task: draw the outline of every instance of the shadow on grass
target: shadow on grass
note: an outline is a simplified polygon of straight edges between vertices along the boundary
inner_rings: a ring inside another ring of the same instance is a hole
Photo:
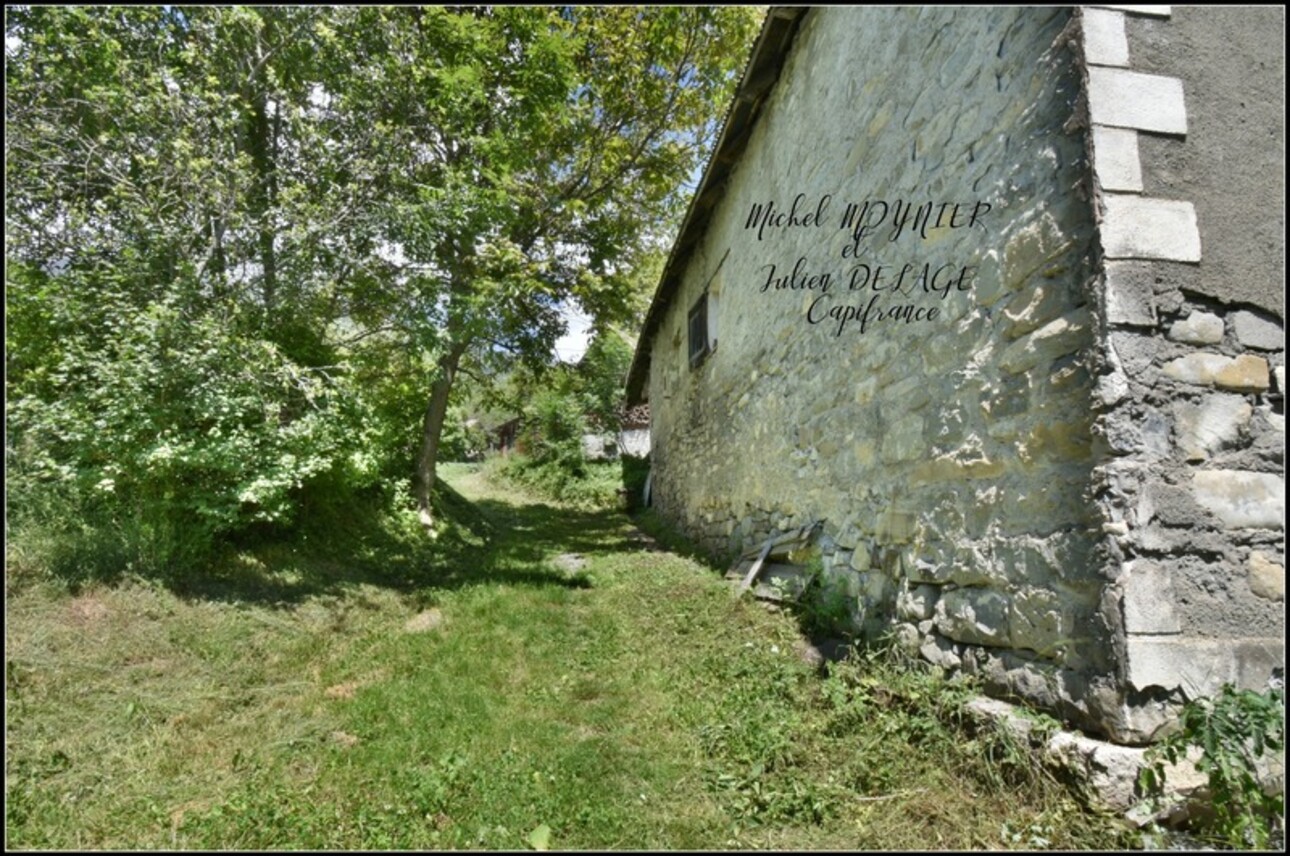
[[[844,660],[862,647],[849,628],[821,613],[819,586],[815,582],[798,603],[780,605],[769,607],[792,612],[807,647],[804,657],[815,666],[821,676],[827,674],[828,664]],[[632,521],[644,535],[647,550],[663,550],[688,557],[723,576],[734,562],[734,556],[713,556],[689,539],[651,508],[638,511],[631,516]],[[749,598],[754,598],[752,591],[743,594]]]
[[[667,521],[652,508],[637,511],[631,515],[631,521],[639,531],[641,538],[636,543],[645,549],[670,552],[689,558],[719,574],[723,574],[733,561],[733,556],[711,554],[700,547]]]
[[[436,600],[436,592],[479,585],[590,587],[591,581],[583,574],[568,572],[550,563],[560,553],[587,554],[644,549],[641,542],[624,537],[625,516],[619,511],[581,511],[538,503],[516,504],[490,499],[471,502],[441,480],[436,488],[435,512],[442,527],[433,540],[413,524],[396,527],[375,507],[350,507],[340,520],[333,510],[326,510],[314,520],[304,520],[301,527],[287,539],[266,535],[227,551],[202,572],[158,574],[157,579],[178,596],[188,599],[249,603],[288,608],[309,599],[334,595],[364,585],[393,590],[427,606]]]

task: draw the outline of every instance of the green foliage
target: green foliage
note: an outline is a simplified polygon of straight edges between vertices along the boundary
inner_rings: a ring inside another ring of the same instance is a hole
[[[645,247],[679,212],[682,184],[702,155],[756,24],[749,9],[273,7],[13,7],[6,10],[6,161],[7,461],[16,523],[58,532],[150,554],[134,565],[170,565],[251,527],[280,526],[298,517],[307,495],[329,490],[328,502],[381,485],[392,496],[422,463],[432,476],[448,394],[463,358],[477,366],[545,363],[571,300],[599,319],[626,318],[638,307],[640,272],[656,256]],[[623,349],[606,342],[588,363],[590,412],[606,414]],[[454,414],[444,456],[470,456],[478,447]],[[568,442],[553,440],[537,454],[576,465]],[[417,485],[417,501],[430,502],[428,483]],[[564,429],[545,401],[539,408]]]
[[[323,474],[343,474],[350,489],[371,485],[377,475],[365,458],[364,403],[343,374],[332,368],[312,368],[291,360],[277,343],[255,335],[235,305],[223,308],[173,293],[139,307],[111,273],[93,270],[50,277],[16,265],[7,274],[9,314],[21,334],[12,354],[7,407],[13,523],[18,530],[38,525],[67,539],[50,561],[59,566],[90,562],[81,549],[99,542],[100,562],[121,561],[126,568],[157,570],[199,558],[221,536],[255,524],[291,522],[300,491]]]
[[[19,379],[8,416],[19,446],[32,450],[22,459],[25,490],[43,481],[70,480],[84,497],[118,497],[118,504],[153,518],[172,514],[209,532],[228,531],[250,521],[283,521],[291,515],[290,492],[312,476],[336,466],[363,435],[345,408],[347,391],[340,380],[291,362],[274,343],[237,336],[236,319],[209,316],[190,317],[171,303],[154,303],[139,313],[103,301],[104,326],[112,332],[99,338],[95,329],[79,331],[61,340],[60,358]]]
[[[620,415],[623,409],[626,379],[632,358],[632,350],[622,336],[611,329],[599,332],[589,342],[587,350],[576,369],[577,387],[589,423],[598,430],[616,434],[620,427]]]
[[[820,824],[837,812],[837,802],[827,791],[811,780],[798,777],[780,777],[779,781],[765,775],[764,767],[755,764],[747,773],[740,775],[725,773],[718,775],[715,781],[715,788],[726,800],[731,811],[742,820],[758,823],[786,823]]]
[[[489,477],[503,484],[512,484],[541,496],[576,507],[588,509],[616,509],[621,505],[617,462],[585,461],[577,471],[555,462],[540,463],[522,452],[513,452],[508,455],[494,455],[485,459],[484,470]]]
[[[6,307],[13,334],[7,350],[8,463],[14,478],[10,499],[16,534],[44,550],[51,567],[158,571],[193,568],[222,538],[250,527],[291,523],[303,495],[323,483],[343,491],[364,490],[382,476],[382,409],[354,383],[356,365],[328,329],[346,310],[334,276],[367,260],[359,253],[341,262],[331,253],[362,229],[341,230],[335,215],[344,196],[333,170],[350,153],[334,153],[335,123],[305,108],[311,83],[321,74],[305,35],[309,11],[278,9],[66,9],[23,7],[7,10],[6,100],[14,146],[7,151]]]
[[[643,502],[643,491],[650,472],[650,456],[638,457],[624,453],[620,459],[620,463],[622,471],[622,484],[626,494],[627,507],[629,511],[640,509]]]
[[[578,396],[553,389],[542,389],[533,394],[525,410],[524,431],[524,446],[533,464],[564,471],[572,478],[580,478],[585,474],[586,462],[581,439],[588,430],[581,401]]]
[[[1267,849],[1274,826],[1284,814],[1284,793],[1267,794],[1258,778],[1257,761],[1270,751],[1284,751],[1285,742],[1284,723],[1285,695],[1280,685],[1261,692],[1237,690],[1230,684],[1224,684],[1216,697],[1191,700],[1180,711],[1179,729],[1147,751],[1148,765],[1142,770],[1141,784],[1147,793],[1160,796],[1166,784],[1165,764],[1175,764],[1186,758],[1189,748],[1198,747],[1201,753],[1195,767],[1206,775],[1214,809],[1214,831],[1233,848]]]
[[[640,273],[656,260],[648,244],[675,222],[685,201],[681,189],[714,136],[717,120],[754,32],[758,12],[734,8],[492,7],[465,12],[435,9],[386,11],[366,25],[400,48],[382,59],[385,84],[371,106],[378,119],[429,150],[390,176],[397,202],[388,208],[388,236],[424,274],[408,278],[419,310],[402,312],[404,318],[427,319],[422,337],[442,346],[434,395],[445,400],[459,364],[496,371],[502,366],[543,366],[564,326],[562,308],[573,303],[601,323],[628,321],[638,310]],[[423,479],[432,479],[439,427],[430,419],[421,460]],[[407,74],[408,64],[424,73]]]
[[[460,405],[450,405],[444,426],[441,455],[444,460],[460,462],[481,460],[487,447],[487,435],[478,422],[468,419],[465,411]]]
[[[868,721],[876,719],[879,730],[888,732],[899,731],[917,740],[947,735],[962,724],[961,706],[979,693],[979,687],[966,677],[958,676],[951,680],[925,662],[901,655],[896,648],[884,642],[865,647],[856,646],[848,659],[830,665],[821,693],[834,718],[831,727],[843,731],[863,726]]]
[[[826,574],[819,556],[813,558],[807,567],[810,578],[806,588],[797,604],[805,631],[809,634],[837,637],[850,637],[855,631],[853,609],[855,598],[849,595],[842,576]]]
[[[626,368],[631,356],[625,342],[613,331],[594,337],[583,360],[575,366],[559,365],[536,371],[517,371],[505,377],[494,394],[523,413],[519,452],[494,461],[489,465],[490,474],[533,489],[546,496],[585,507],[611,508],[620,505],[619,463],[588,461],[583,446],[583,436],[595,430],[603,436],[617,433]]]

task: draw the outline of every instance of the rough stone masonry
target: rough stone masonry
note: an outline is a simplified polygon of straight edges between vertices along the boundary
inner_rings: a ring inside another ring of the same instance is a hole
[[[1085,76],[1101,248],[1096,294],[1099,380],[1094,403],[1099,448],[1094,497],[1102,515],[1107,576],[1103,613],[1114,630],[1117,666],[1126,700],[1117,732],[1148,739],[1173,700],[1213,694],[1224,681],[1257,688],[1284,667],[1284,179],[1268,165],[1284,162],[1284,117],[1269,99],[1284,89],[1284,11],[1279,9],[1113,8],[1081,9]]]
[[[873,635],[889,632],[936,665],[980,674],[994,694],[1024,699],[1117,742],[1147,743],[1179,702],[1230,681],[1261,687],[1284,664],[1284,336],[1275,224],[1242,228],[1232,217],[1275,219],[1284,211],[1284,184],[1265,159],[1283,157],[1284,126],[1275,108],[1285,72],[1279,27],[1257,19],[1276,10],[1175,10],[1173,17],[1108,8],[824,8],[781,13],[797,27],[789,47],[775,48],[764,33],[739,95],[755,119],[725,134],[688,216],[646,323],[631,378],[652,407],[652,493],[658,510],[716,556],[749,549],[776,532],[823,520],[819,548],[826,574],[850,595],[856,626]],[[769,88],[763,72],[776,49],[783,66]]]

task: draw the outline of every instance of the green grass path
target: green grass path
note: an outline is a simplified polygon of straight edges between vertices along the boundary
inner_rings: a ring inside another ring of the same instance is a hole
[[[1081,812],[1059,789],[1039,786],[1001,742],[963,736],[926,714],[929,680],[913,680],[897,693],[852,668],[849,681],[824,680],[802,660],[796,621],[733,596],[714,572],[688,559],[650,547],[622,515],[557,508],[487,483],[472,468],[449,466],[443,475],[481,514],[479,521],[428,546],[405,538],[356,542],[352,553],[273,553],[234,561],[220,583],[188,589],[129,578],[72,593],[51,583],[7,588],[7,844],[13,848],[439,849],[443,848],[662,849],[774,848],[882,849],[1117,846],[1113,827]]]

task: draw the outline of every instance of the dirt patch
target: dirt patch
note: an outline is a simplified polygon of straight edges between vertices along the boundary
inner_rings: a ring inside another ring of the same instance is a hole
[[[351,748],[360,742],[360,738],[356,736],[343,731],[338,730],[332,732],[330,736],[333,741],[345,748]]]
[[[639,529],[635,529],[626,537],[632,542],[637,545],[640,549],[651,552],[666,552],[666,550],[656,539]]]
[[[851,646],[849,641],[844,639],[828,638],[807,639],[803,638],[796,641],[793,646],[796,654],[805,664],[818,670],[822,675],[825,671],[827,663],[844,660],[851,653]]]
[[[331,699],[350,699],[354,697],[360,685],[357,681],[352,681],[331,686],[324,690],[324,697]]]
[[[87,594],[74,597],[68,605],[68,611],[71,621],[78,625],[93,625],[101,623],[108,618],[112,611],[97,595]]]
[[[442,626],[444,622],[444,616],[438,608],[431,608],[420,613],[407,621],[404,626],[405,633],[420,633],[432,631]]]
[[[558,569],[568,574],[575,574],[583,570],[586,565],[586,560],[582,555],[575,553],[563,553],[556,556],[552,559],[552,564]]]
[[[358,690],[366,686],[385,680],[388,676],[388,670],[384,668],[379,668],[355,679],[330,686],[324,689],[323,693],[326,698],[335,700],[350,699],[354,698]]]
[[[605,736],[605,731],[586,725],[577,725],[573,732],[574,736],[578,741],[583,742],[600,739]]]
[[[190,800],[179,805],[172,809],[170,813],[172,839],[177,834],[183,823],[186,814],[190,812],[198,812],[205,811],[208,807],[208,803],[203,800]]]
[[[798,657],[808,666],[814,668],[818,668],[822,667],[825,661],[822,652],[808,641],[803,639],[798,639],[794,644],[794,650]]]

